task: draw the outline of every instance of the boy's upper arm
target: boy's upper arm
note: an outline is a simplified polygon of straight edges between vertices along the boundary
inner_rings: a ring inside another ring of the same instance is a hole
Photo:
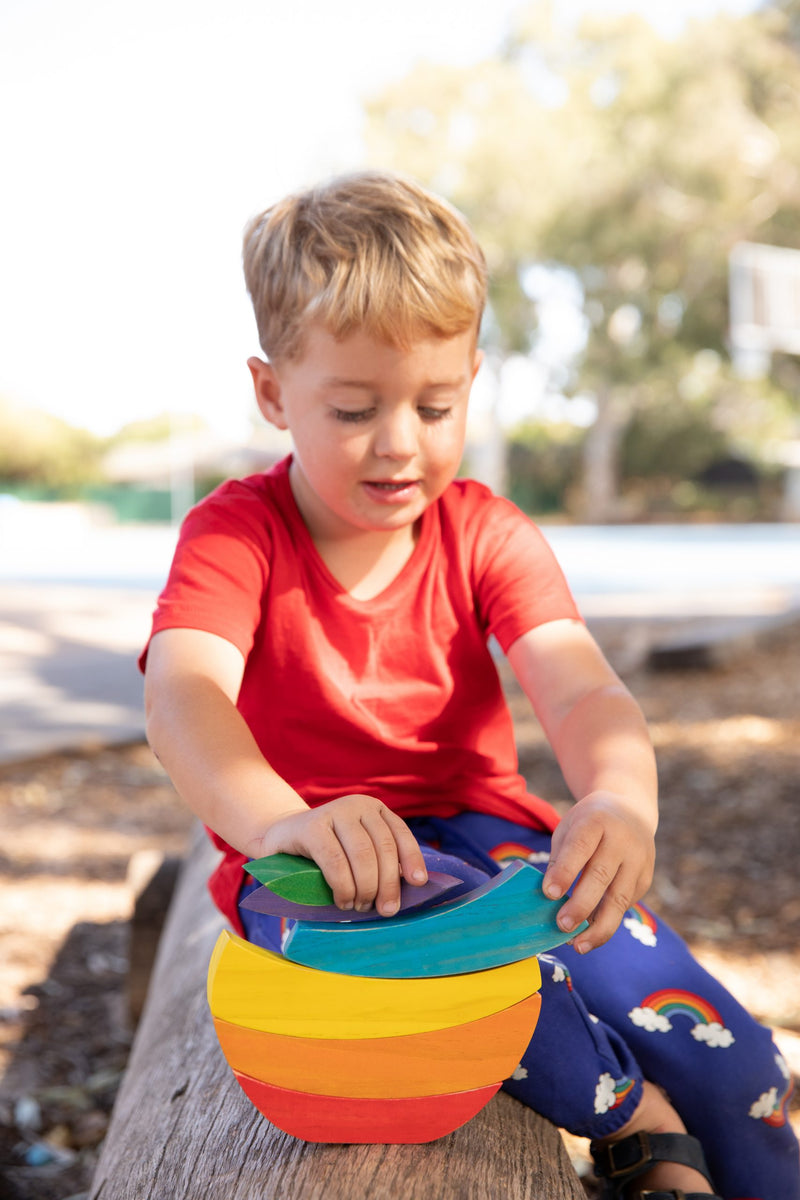
[[[578,620],[561,619],[544,623],[530,630],[518,638],[508,647],[507,657],[514,673],[530,701],[546,733],[550,733],[582,697],[599,688],[620,685],[620,681],[584,624]]]
[[[171,682],[189,677],[202,677],[216,684],[235,705],[244,673],[245,660],[240,650],[231,642],[215,634],[190,628],[170,628],[155,633],[148,646],[145,677],[145,704],[160,690],[168,688]]]

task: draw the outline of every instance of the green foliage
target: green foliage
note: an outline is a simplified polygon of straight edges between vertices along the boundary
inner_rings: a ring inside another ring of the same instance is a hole
[[[586,432],[573,426],[564,424],[557,425],[528,422],[512,430],[508,443],[507,472],[508,478],[507,493],[514,503],[531,516],[564,511],[569,505],[569,493],[578,483],[581,465],[581,444]]]
[[[188,413],[163,413],[153,417],[125,424],[110,440],[110,445],[133,443],[163,442],[178,434],[186,434],[201,431],[206,427],[203,418],[197,415]]]
[[[712,463],[726,456],[728,449],[724,435],[713,428],[705,412],[687,410],[681,406],[675,406],[659,414],[661,419],[656,419],[641,412],[636,413],[628,425],[622,441],[620,461],[622,479],[665,476],[692,479]]]
[[[78,429],[47,413],[18,406],[0,398],[0,489],[17,491],[34,489],[62,494],[74,494],[83,484],[99,478],[104,442],[86,431]]]

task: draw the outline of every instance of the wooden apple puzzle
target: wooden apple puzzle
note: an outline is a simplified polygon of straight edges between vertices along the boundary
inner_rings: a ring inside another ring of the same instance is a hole
[[[541,977],[535,956],[575,935],[561,932],[555,920],[562,901],[548,901],[541,892],[541,874],[520,860],[458,899],[446,899],[461,880],[432,870],[422,889],[403,884],[400,911],[393,919],[338,910],[320,869],[308,859],[278,854],[247,864],[245,869],[263,885],[242,903],[248,908],[296,919],[281,956],[226,932],[220,933],[208,970],[208,999],[220,1046],[240,1085],[262,1114],[283,1131],[310,1142],[418,1143],[432,1141],[453,1131],[476,1115],[517,1067],[533,1033],[539,1015]]]

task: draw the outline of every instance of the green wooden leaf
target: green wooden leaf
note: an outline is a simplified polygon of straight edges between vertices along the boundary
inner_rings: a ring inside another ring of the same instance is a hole
[[[262,884],[281,897],[301,904],[316,905],[325,905],[333,903],[333,894],[320,869],[313,861],[304,857],[280,853],[246,863],[244,869]]]

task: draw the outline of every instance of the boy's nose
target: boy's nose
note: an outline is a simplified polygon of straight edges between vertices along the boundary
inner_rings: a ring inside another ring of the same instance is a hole
[[[374,451],[377,456],[397,459],[407,459],[413,457],[417,448],[417,418],[415,413],[403,411],[387,415],[376,430],[374,445]]]

